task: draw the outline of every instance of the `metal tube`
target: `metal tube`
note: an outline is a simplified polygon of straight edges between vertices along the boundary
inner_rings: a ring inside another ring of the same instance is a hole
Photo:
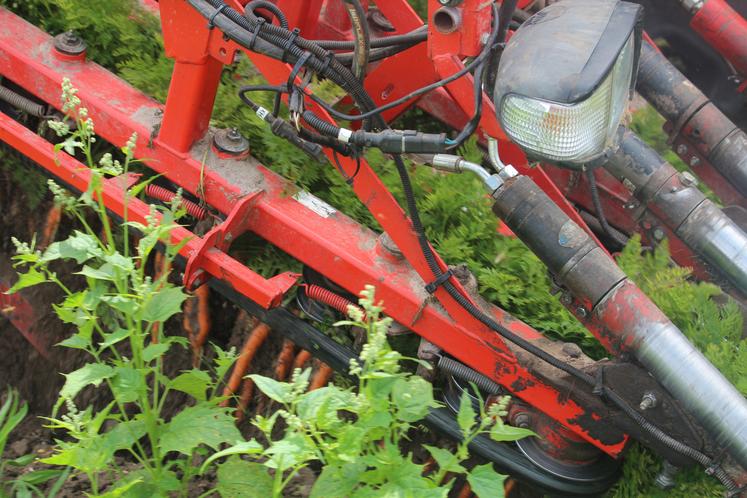
[[[629,130],[621,128],[620,147],[605,164],[605,168],[620,180],[626,180],[634,186],[634,195],[671,229],[689,247],[721,272],[743,293],[747,293],[747,235],[697,188],[695,180],[688,172],[680,174],[655,151]]]
[[[642,43],[637,88],[640,93],[650,103],[674,126],[675,134],[685,138],[743,195],[747,195],[747,135],[741,130],[725,115],[694,85],[661,54],[647,43]]]
[[[574,297],[588,309],[578,314],[606,347],[614,352],[628,351],[633,354],[654,376],[702,425],[720,447],[726,448],[740,465],[747,469],[747,401],[729,382],[682,334],[648,297],[627,278],[611,258],[591,239],[590,235],[568,218],[533,181],[523,175],[509,180],[494,193],[494,210],[517,236],[523,240],[548,267],[558,281],[567,288]]]

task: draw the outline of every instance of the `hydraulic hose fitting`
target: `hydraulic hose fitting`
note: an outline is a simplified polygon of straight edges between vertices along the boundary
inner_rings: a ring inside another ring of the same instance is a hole
[[[747,235],[725,214],[698,189],[689,174],[679,173],[656,152],[631,131],[620,127],[620,146],[604,166],[609,172],[622,181],[626,180],[633,185],[636,198],[661,220],[694,251],[720,271],[743,293],[747,293]]]
[[[747,469],[747,401],[729,382],[683,335],[677,328],[635,284],[628,279],[608,254],[599,247],[589,234],[575,223],[527,176],[517,176],[506,181],[493,195],[495,202],[493,210],[522,241],[543,261],[556,278],[583,305],[585,312],[577,314],[611,352],[631,352],[641,363],[702,425],[718,446],[726,448],[740,465]]]
[[[429,161],[435,169],[456,173],[461,173],[467,171],[472,173],[482,180],[489,194],[493,195],[504,183],[504,178],[499,174],[491,174],[484,168],[481,165],[467,161],[457,155],[437,154]],[[513,167],[510,167],[514,172]]]
[[[643,43],[641,52],[637,86],[638,91],[674,126],[674,134],[685,138],[743,195],[747,195],[747,135],[732,122],[699,90],[660,53],[647,43]]]

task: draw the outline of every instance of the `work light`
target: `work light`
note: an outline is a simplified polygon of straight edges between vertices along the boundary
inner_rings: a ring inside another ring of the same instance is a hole
[[[562,0],[547,7],[528,19],[510,39],[501,57],[494,92],[498,117],[507,135],[531,157],[573,167],[590,163],[604,155],[614,143],[616,132],[634,85],[641,40],[641,6],[617,0]]]

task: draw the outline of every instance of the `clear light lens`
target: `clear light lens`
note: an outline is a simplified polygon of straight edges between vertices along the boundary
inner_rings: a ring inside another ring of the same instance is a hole
[[[607,145],[612,141],[628,100],[633,68],[634,43],[632,36],[626,43],[610,73],[604,81],[586,101],[571,105],[545,101],[514,94],[507,95],[503,101],[501,112],[501,121],[506,132],[517,144],[536,155],[550,160],[571,163],[583,163],[602,153]]]

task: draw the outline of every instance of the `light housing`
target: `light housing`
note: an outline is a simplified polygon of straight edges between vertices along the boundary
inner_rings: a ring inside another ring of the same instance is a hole
[[[598,161],[614,145],[616,131],[635,85],[642,30],[642,8],[638,5],[618,0],[562,0],[547,7],[528,19],[509,40],[501,57],[494,90],[494,100],[499,120],[508,136],[532,158],[575,168]]]

